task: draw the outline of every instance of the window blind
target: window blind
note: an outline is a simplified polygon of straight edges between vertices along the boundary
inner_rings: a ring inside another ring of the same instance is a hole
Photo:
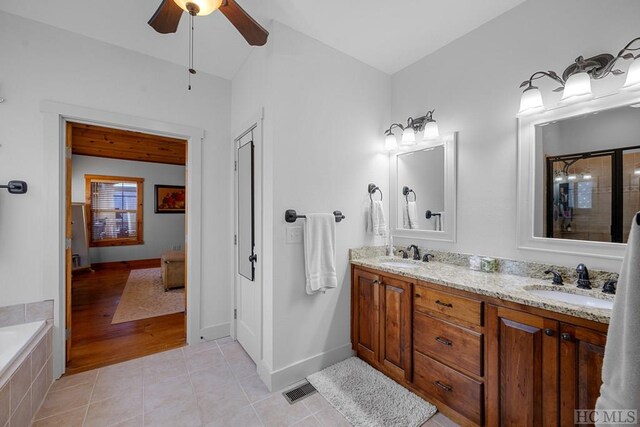
[[[136,238],[138,234],[137,226],[138,188],[138,182],[134,181],[111,182],[101,181],[91,181],[91,231],[92,241]]]

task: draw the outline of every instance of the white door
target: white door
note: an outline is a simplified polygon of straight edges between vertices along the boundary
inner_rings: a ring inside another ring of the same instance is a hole
[[[260,231],[259,220],[260,204],[261,200],[260,193],[259,164],[256,154],[256,135],[258,128],[254,127],[236,140],[236,273],[235,313],[236,321],[236,338],[252,359],[257,363],[261,358],[261,312],[262,304],[260,256],[258,252]]]

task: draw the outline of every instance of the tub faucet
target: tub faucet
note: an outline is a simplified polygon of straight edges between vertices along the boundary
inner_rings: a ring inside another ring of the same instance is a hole
[[[419,249],[414,243],[407,248],[407,251],[411,250],[413,247],[413,260],[421,261],[419,260],[421,259],[420,256]]]
[[[590,282],[588,270],[586,266],[582,263],[577,266],[576,271],[578,274],[578,283],[577,287],[581,289],[591,289],[591,284]]]

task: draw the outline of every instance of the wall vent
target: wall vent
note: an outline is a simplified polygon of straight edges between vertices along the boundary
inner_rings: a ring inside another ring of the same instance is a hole
[[[285,392],[283,392],[283,395],[290,404],[294,404],[294,403],[303,399],[304,398],[317,392],[317,391],[310,383],[306,382],[305,383],[295,388]]]

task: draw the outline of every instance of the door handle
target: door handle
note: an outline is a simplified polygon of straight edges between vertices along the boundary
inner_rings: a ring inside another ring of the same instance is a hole
[[[252,254],[249,258],[248,257],[249,261],[253,263],[253,262],[257,262],[257,254]]]

